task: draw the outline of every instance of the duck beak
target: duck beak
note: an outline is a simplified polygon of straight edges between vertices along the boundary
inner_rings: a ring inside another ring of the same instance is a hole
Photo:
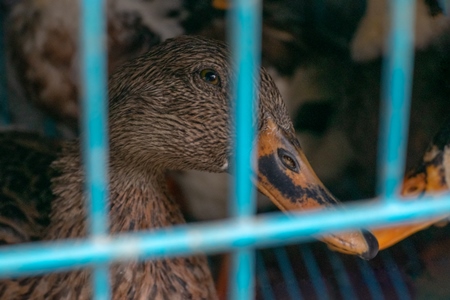
[[[445,166],[446,164],[445,160],[450,159],[450,155],[439,155],[439,150],[432,147],[425,156],[422,165],[414,171],[409,173],[404,180],[401,192],[401,195],[412,200],[419,198],[421,195],[449,191],[446,178],[450,174],[446,174]],[[411,235],[428,227],[444,219],[447,216],[443,216],[416,223],[411,223],[392,227],[378,228],[372,230],[378,241],[380,250],[385,249],[397,243]]]
[[[260,131],[258,136],[257,175],[258,179],[257,184],[259,191],[266,195],[278,208],[285,212],[290,211],[298,211],[320,209],[331,209],[340,202],[328,191],[317,177],[305,157],[295,136],[287,134],[276,125],[273,121],[269,120],[268,125],[264,130]],[[372,259],[378,253],[378,243],[374,236],[366,231],[353,231],[342,233],[331,234],[318,238],[334,250],[348,254],[357,255],[365,259]]]

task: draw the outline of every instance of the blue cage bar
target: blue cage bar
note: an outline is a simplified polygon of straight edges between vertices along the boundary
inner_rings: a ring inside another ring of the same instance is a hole
[[[234,177],[234,196],[231,203],[231,215],[236,218],[236,222],[246,223],[248,218],[255,213],[256,194],[250,178],[252,170],[252,149],[255,131],[254,126],[255,117],[253,113],[257,104],[256,87],[251,80],[256,77],[260,56],[261,16],[262,0],[242,1],[232,0],[229,18],[229,41],[234,55],[232,59],[236,69],[235,98],[236,133],[235,148]],[[254,299],[254,249],[245,248],[235,252],[232,256],[231,271],[229,275],[230,283],[229,299]]]
[[[415,1],[407,0],[400,0],[396,1],[392,1],[391,8],[392,8],[391,21],[392,26],[388,40],[388,56],[384,63],[384,77],[380,114],[380,138],[378,160],[379,165],[378,170],[379,177],[378,182],[378,192],[387,201],[391,199],[395,200],[394,196],[399,193],[401,186],[405,169],[405,159],[406,155],[411,94],[414,51],[414,31]]]
[[[94,243],[101,243],[108,234],[108,178],[107,173],[108,159],[107,92],[107,79],[106,40],[105,35],[106,29],[105,4],[103,0],[82,0],[81,5],[81,21],[80,40],[82,61],[81,76],[83,80],[82,99],[83,116],[81,127],[83,131],[83,158],[86,175],[86,196],[89,215],[89,225],[91,238]],[[108,264],[95,266],[93,274],[93,286],[95,299],[110,299]]]
[[[392,0],[392,27],[388,57],[386,62],[381,133],[379,181],[380,200],[357,204],[333,211],[299,213],[289,216],[277,213],[254,217],[254,191],[250,186],[251,149],[253,132],[251,117],[254,104],[254,89],[246,80],[250,79],[258,66],[259,56],[261,0],[233,1],[231,38],[234,57],[240,80],[237,84],[237,111],[236,172],[234,218],[224,221],[180,226],[156,231],[107,236],[107,148],[105,53],[103,36],[104,28],[104,3],[100,0],[84,0],[83,5],[83,24],[82,28],[84,76],[84,102],[85,158],[88,182],[86,188],[89,193],[91,218],[91,238],[84,240],[69,240],[50,243],[46,242],[4,247],[0,251],[0,278],[65,270],[89,266],[95,268],[94,285],[95,299],[106,299],[110,297],[107,270],[108,263],[132,259],[148,259],[202,252],[211,253],[236,250],[231,293],[232,299],[251,299],[253,295],[254,248],[298,242],[326,232],[341,231],[351,228],[393,224],[413,219],[417,220],[450,213],[450,195],[439,197],[425,197],[419,201],[401,202],[398,191],[403,175],[411,86],[414,4],[412,0]]]

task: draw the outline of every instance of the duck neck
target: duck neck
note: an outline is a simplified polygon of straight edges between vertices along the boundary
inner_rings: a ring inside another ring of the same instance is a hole
[[[110,183],[109,188],[109,210],[110,233],[116,233],[151,229],[164,227],[185,222],[179,207],[171,198],[167,189],[165,172],[161,170],[154,170],[150,173],[127,165],[112,155],[109,170]],[[84,179],[78,146],[70,145],[65,149],[62,157],[54,163],[53,167],[60,171],[61,175],[54,180],[52,188],[56,197],[52,205],[51,225],[48,238],[52,239],[61,238],[72,238],[83,237],[87,235],[87,213],[85,207],[85,198],[83,194],[84,186]]]
[[[150,174],[146,173],[142,173],[135,169],[128,171],[125,167],[117,166],[112,160],[110,176],[110,229],[113,233],[129,231],[145,230],[170,226],[176,224],[185,223],[179,205],[172,198],[167,188],[166,173],[161,170],[156,172],[155,170]]]

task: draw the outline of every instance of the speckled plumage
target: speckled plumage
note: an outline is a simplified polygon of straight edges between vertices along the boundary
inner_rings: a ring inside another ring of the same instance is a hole
[[[213,172],[225,172],[230,153],[231,124],[230,111],[230,80],[233,76],[228,61],[228,52],[224,44],[197,37],[181,37],[166,42],[122,67],[111,77],[109,82],[110,108],[109,126],[110,140],[110,232],[114,233],[163,227],[185,222],[176,203],[171,200],[165,184],[165,172],[170,169],[196,169]],[[204,255],[155,261],[114,264],[111,268],[113,299],[216,299],[213,283]],[[53,162],[51,170],[60,175],[52,177],[52,188],[50,224],[42,230],[41,240],[86,237],[84,201],[82,194],[83,178],[77,141],[65,143],[59,158]],[[91,291],[89,278],[91,271],[86,270],[22,279],[0,281],[0,299],[89,299]],[[262,69],[261,74],[259,115],[259,128],[264,128],[269,118],[290,136],[294,131],[279,93],[270,77]],[[201,79],[199,72],[204,69],[214,69],[220,78],[220,85],[213,85]],[[9,161],[6,154],[2,159],[2,165]],[[16,155],[12,150],[9,155]]]

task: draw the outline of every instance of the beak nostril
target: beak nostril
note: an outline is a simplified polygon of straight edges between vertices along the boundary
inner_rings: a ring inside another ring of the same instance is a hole
[[[278,156],[282,164],[288,169],[294,172],[299,173],[299,165],[297,161],[293,155],[287,151],[283,149],[279,148],[278,151]]]
[[[418,189],[418,187],[414,186],[410,187],[409,187],[407,191],[409,193],[415,193]]]
[[[283,154],[282,159],[285,165],[289,167],[291,169],[295,168],[295,164],[294,160],[290,157],[286,155],[284,155]]]

